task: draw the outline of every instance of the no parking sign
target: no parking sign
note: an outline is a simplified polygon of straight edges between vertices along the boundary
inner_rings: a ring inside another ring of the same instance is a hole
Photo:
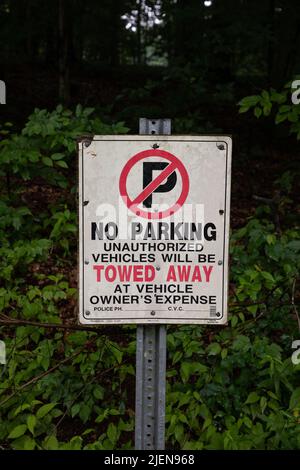
[[[92,141],[82,140],[79,145],[79,180],[80,196],[79,207],[80,229],[80,297],[79,304],[80,322],[85,324],[112,323],[197,323],[222,324],[227,322],[227,300],[228,244],[230,200],[231,138],[222,136],[96,136]]]

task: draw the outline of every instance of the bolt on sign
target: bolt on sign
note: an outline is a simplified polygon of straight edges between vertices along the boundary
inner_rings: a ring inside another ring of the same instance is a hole
[[[225,136],[95,136],[92,140],[84,139],[79,142],[79,168],[80,270],[80,298],[79,302],[80,322],[86,324],[134,323],[142,324],[223,324],[227,322],[228,254],[231,161],[232,138]]]

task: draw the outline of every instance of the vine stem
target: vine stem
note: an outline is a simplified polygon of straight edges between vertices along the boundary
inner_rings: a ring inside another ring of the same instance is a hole
[[[77,352],[66,358],[62,360],[51,368],[39,375],[35,377],[34,377],[30,380],[17,389],[7,397],[3,400],[0,403],[0,407],[2,406],[8,401],[20,392],[22,391],[30,385],[34,384],[41,379],[53,372],[57,369],[62,365],[70,361],[76,357],[82,352],[84,351],[85,347],[85,346],[81,348],[77,351]],[[90,343],[93,343],[99,337],[95,337]]]
[[[70,330],[81,331],[94,332],[112,335],[128,334],[132,332],[125,332],[119,328],[116,332],[116,326],[110,327],[109,326],[105,327],[101,326],[97,327],[84,326],[72,324],[66,324],[46,323],[33,321],[29,320],[15,319],[9,317],[3,314],[0,314],[0,325],[15,326],[36,326],[41,328],[56,329]]]

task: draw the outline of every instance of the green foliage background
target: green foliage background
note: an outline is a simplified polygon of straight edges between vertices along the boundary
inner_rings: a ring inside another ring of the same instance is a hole
[[[3,184],[0,206],[0,305],[1,337],[5,338],[7,349],[7,364],[0,369],[0,444],[3,449],[133,449],[135,361],[135,327],[101,327],[96,330],[72,329],[76,315],[77,289],[70,286],[70,272],[76,268],[77,228],[76,138],[84,133],[119,134],[129,132],[123,122],[105,124],[92,109],[79,106],[73,112],[59,105],[53,112],[35,109],[21,133],[15,132],[11,123],[3,123],[1,130],[0,155],[0,174]],[[292,341],[299,337],[295,296],[300,264],[300,242],[299,227],[291,197],[297,178],[287,171],[274,184],[281,197],[271,205],[260,205],[244,226],[232,233],[230,254],[231,258],[230,310],[229,325],[224,327],[185,326],[168,328],[168,353],[166,427],[167,448],[184,449],[300,449],[300,402],[299,365],[292,365]],[[257,117],[269,110],[272,100],[280,104],[279,94],[272,91],[262,93],[261,97],[247,97],[241,103],[241,111],[245,112],[253,105],[262,112],[254,111]],[[181,125],[198,127],[192,117]]]

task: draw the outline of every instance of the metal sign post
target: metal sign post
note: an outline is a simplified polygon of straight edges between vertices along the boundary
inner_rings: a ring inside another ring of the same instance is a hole
[[[137,326],[136,370],[136,408],[135,431],[135,446],[136,450],[163,450],[165,443],[165,400],[166,378],[166,325],[153,326]],[[162,119],[150,120],[145,118],[141,118],[139,124],[139,133],[152,135],[156,134],[167,135],[171,134],[171,119]]]

